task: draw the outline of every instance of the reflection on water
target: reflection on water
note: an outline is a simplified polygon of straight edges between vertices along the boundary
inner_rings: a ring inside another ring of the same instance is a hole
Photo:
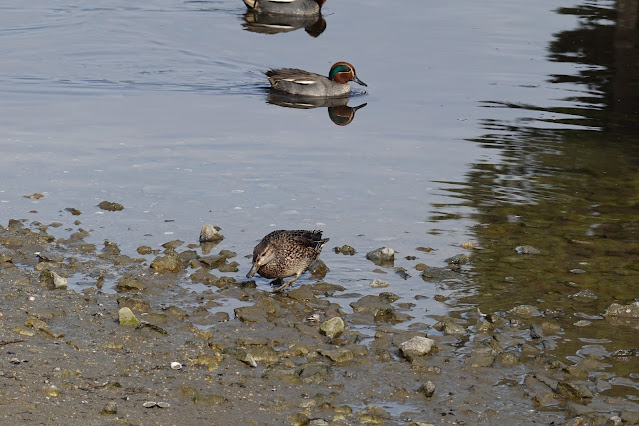
[[[302,28],[312,37],[315,38],[322,34],[325,30],[327,25],[324,17],[320,14],[317,16],[303,16],[276,14],[261,13],[253,10],[248,10],[244,16],[244,21],[243,26],[246,30],[257,33],[266,34],[274,34],[290,32]]]
[[[559,9],[558,13],[579,15],[579,28],[558,33],[549,47],[551,60],[574,62],[583,66],[576,67],[574,75],[551,75],[550,81],[561,88],[564,83],[581,86],[561,101],[567,106],[558,107],[518,104],[491,100],[484,105],[515,110],[520,116],[515,122],[491,118],[483,121],[487,134],[475,139],[488,153],[481,162],[474,163],[464,185],[450,190],[460,205],[473,207],[473,220],[479,224],[473,230],[480,249],[472,255],[472,273],[477,292],[463,300],[486,312],[506,312],[520,305],[535,305],[545,319],[556,320],[565,331],[554,352],[566,361],[585,357],[582,338],[604,339],[601,347],[605,356],[620,348],[632,348],[637,346],[637,328],[617,325],[605,320],[601,314],[614,302],[625,304],[638,300],[639,265],[639,71],[637,63],[639,44],[637,2],[621,0],[616,2],[591,2],[571,9]],[[607,390],[603,394],[638,397],[636,382],[634,387]],[[626,376],[629,367],[608,358],[615,374]],[[539,254],[517,254],[515,247],[528,244],[539,250]],[[636,357],[629,361],[636,371],[638,362]],[[563,118],[555,118],[553,113],[561,113]]]
[[[277,105],[282,107],[298,109],[310,109],[324,107],[328,108],[328,114],[331,121],[338,126],[344,126],[349,124],[354,120],[356,111],[366,106],[367,102],[354,107],[347,106],[351,97],[338,97],[334,98],[293,96],[271,88],[268,93],[267,103]]]

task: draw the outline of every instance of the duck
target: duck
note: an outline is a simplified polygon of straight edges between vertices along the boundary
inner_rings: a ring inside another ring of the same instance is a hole
[[[269,69],[264,73],[267,77],[273,89],[283,92],[299,96],[318,97],[336,97],[347,96],[351,93],[351,88],[347,82],[353,81],[363,86],[367,87],[367,85],[357,77],[354,66],[346,62],[337,62],[331,67],[328,77],[307,71],[291,68]]]
[[[325,0],[243,0],[249,10],[254,10],[260,13],[275,14],[300,15],[319,15],[321,8],[325,2]]]
[[[265,278],[275,279],[272,284],[281,283],[283,278],[295,276],[281,285],[273,291],[280,292],[288,287],[304,273],[319,256],[324,246],[329,240],[329,238],[322,239],[322,230],[277,230],[267,234],[255,247],[253,251],[252,267],[245,277],[252,278],[256,273]]]

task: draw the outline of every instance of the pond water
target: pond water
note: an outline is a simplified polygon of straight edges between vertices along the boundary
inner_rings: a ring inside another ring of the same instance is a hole
[[[252,248],[262,236],[274,229],[321,228],[331,240],[321,256],[331,270],[325,280],[346,286],[353,294],[377,294],[381,290],[368,288],[372,278],[383,278],[403,301],[415,303],[412,322],[434,323],[433,314],[507,311],[519,305],[531,304],[540,310],[559,310],[566,343],[559,354],[569,360],[585,347],[583,326],[607,351],[636,346],[638,329],[611,325],[600,316],[612,302],[629,303],[639,298],[639,93],[637,5],[627,1],[552,2],[547,0],[502,2],[461,0],[456,2],[329,0],[323,10],[326,27],[313,23],[278,33],[254,22],[240,0],[170,2],[155,0],[132,6],[128,1],[113,1],[105,8],[92,1],[49,1],[6,1],[0,8],[0,92],[1,151],[0,222],[19,217],[47,224],[57,220],[65,226],[49,231],[60,236],[80,228],[91,230],[92,242],[114,241],[130,256],[140,244],[156,248],[173,238],[196,243],[202,224],[219,225],[226,238],[219,247],[238,251],[242,279],[249,267]],[[351,61],[367,88],[356,85],[348,106],[363,106],[351,117],[347,108],[289,108],[274,103],[262,72],[271,67],[297,67],[325,74],[339,60]],[[414,265],[446,266],[445,259],[461,253],[469,254],[465,280],[437,284],[422,279]],[[386,245],[397,251],[395,267],[405,267],[411,276],[404,280],[391,269],[381,276],[364,256],[367,251]],[[104,212],[96,206],[105,199],[125,205],[122,212]],[[337,254],[330,249],[346,244],[356,247],[356,256]],[[536,255],[519,255],[514,247],[529,244],[542,252]],[[639,399],[637,375],[621,387]],[[597,299],[570,297],[582,290],[592,290]],[[460,243],[475,242],[477,250],[462,250]],[[446,304],[434,301],[435,294],[453,298]],[[23,197],[38,192],[45,196],[39,200]],[[83,213],[76,217],[65,209],[72,207]]]

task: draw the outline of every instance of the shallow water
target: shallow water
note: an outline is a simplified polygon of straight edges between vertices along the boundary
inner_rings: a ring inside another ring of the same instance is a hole
[[[324,10],[326,29],[314,38],[303,29],[275,34],[249,32],[242,1],[236,0],[172,2],[154,1],[133,7],[127,2],[111,2],[107,9],[88,1],[5,2],[0,9],[0,84],[1,166],[0,221],[24,217],[47,224],[58,220],[66,225],[49,231],[60,236],[80,228],[92,230],[92,242],[114,241],[130,256],[140,244],[158,248],[168,240],[196,241],[203,223],[219,225],[226,238],[219,247],[238,251],[242,278],[250,264],[246,256],[263,235],[277,228],[321,228],[331,240],[321,256],[331,270],[326,280],[347,286],[349,293],[378,294],[367,286],[374,277],[391,282],[387,289],[416,305],[409,313],[416,322],[434,323],[432,316],[454,311],[505,312],[522,303],[559,311],[565,335],[558,354],[571,360],[584,347],[577,321],[588,317],[588,337],[610,337],[605,350],[636,346],[636,329],[612,326],[599,316],[614,301],[628,303],[637,299],[639,186],[638,55],[636,12],[629,6],[616,16],[613,2],[569,3],[560,8],[552,1],[427,3],[419,0],[402,1],[403,12],[393,2],[329,0]],[[347,126],[335,126],[326,108],[292,109],[269,103],[266,79],[259,74],[270,67],[291,66],[325,73],[336,60],[349,60],[369,87],[356,86],[349,106],[364,105]],[[466,268],[471,278],[455,284],[424,282],[414,265],[445,266],[444,259],[464,251],[472,257]],[[391,270],[381,276],[364,257],[365,252],[385,245],[397,250],[395,266],[406,268],[412,277],[404,281]],[[106,199],[124,204],[123,212],[102,212],[96,205]],[[582,289],[592,289],[598,299],[580,303],[570,296]],[[514,247],[526,244],[541,250],[540,255],[518,256]],[[353,257],[333,253],[331,248],[345,244],[357,248]],[[620,362],[612,368],[633,383],[637,383]],[[481,250],[469,252],[459,246],[473,240]],[[433,300],[434,295],[456,296],[446,305]],[[46,195],[37,201],[22,196],[37,192]],[[82,210],[80,217],[71,216],[68,206]],[[430,254],[415,250],[421,246],[434,248]],[[345,306],[358,296],[337,300]]]

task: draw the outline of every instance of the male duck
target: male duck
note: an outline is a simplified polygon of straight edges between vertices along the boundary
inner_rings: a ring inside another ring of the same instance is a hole
[[[301,15],[315,15],[319,14],[322,6],[325,2],[325,0],[243,0],[248,9],[257,11],[261,13],[276,14]]]
[[[353,81],[363,86],[368,86],[356,76],[355,69],[352,65],[346,62],[337,62],[331,67],[328,78],[318,74],[298,69],[291,68],[271,69],[265,72],[273,88],[293,95],[323,97],[336,97],[348,95],[351,91],[348,81]]]
[[[295,275],[295,277],[273,290],[278,292],[283,290],[299,278],[302,273],[306,271],[317,258],[323,247],[330,239],[322,239],[322,230],[309,231],[303,230],[277,230],[266,235],[254,249],[252,267],[246,277],[251,278],[257,273],[263,277],[281,282],[283,278]]]

